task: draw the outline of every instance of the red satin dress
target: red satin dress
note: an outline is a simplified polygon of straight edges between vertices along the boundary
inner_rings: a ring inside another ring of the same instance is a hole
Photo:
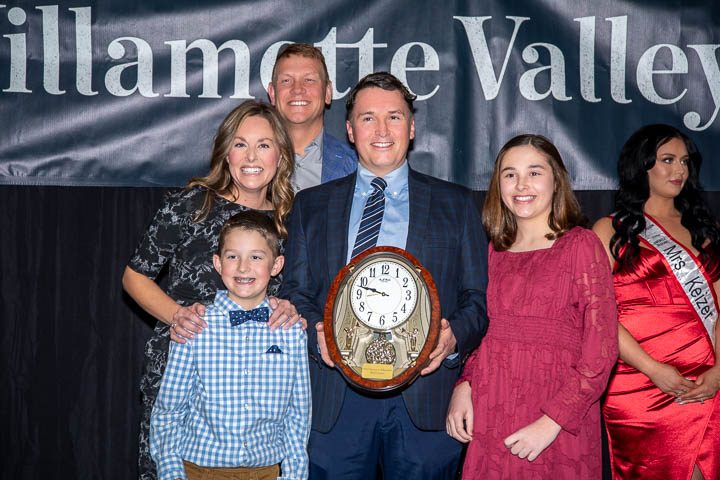
[[[691,478],[693,467],[697,464],[706,480],[720,480],[720,401],[717,396],[704,402],[681,405],[654,385],[647,376],[618,359],[617,369],[611,378],[603,408],[603,412],[608,433],[614,479],[673,480],[686,480]],[[715,358],[711,340],[703,324],[694,314],[680,285],[659,253],[642,247],[637,265],[632,271],[622,271],[613,276],[618,309],[618,320],[639,343],[646,353],[658,361],[675,366],[683,376],[694,379],[715,364]],[[720,254],[712,252],[702,265],[714,284],[720,277]]]

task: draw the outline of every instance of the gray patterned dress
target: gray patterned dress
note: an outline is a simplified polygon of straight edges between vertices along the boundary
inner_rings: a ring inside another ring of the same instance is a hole
[[[212,256],[217,247],[218,236],[224,222],[233,215],[248,208],[217,197],[212,209],[204,221],[195,224],[192,219],[203,204],[205,189],[193,188],[168,194],[144,235],[128,265],[131,269],[152,279],[156,278],[167,264],[168,270],[166,293],[179,304],[185,306],[195,303],[207,304],[212,302],[216,290],[224,288],[220,277],[214,269],[212,263]],[[168,355],[169,341],[169,326],[158,320],[154,333],[145,346],[145,367],[140,386],[142,398],[142,413],[139,438],[139,479],[144,480],[156,480],[156,469],[149,452],[149,428],[151,411],[159,390]],[[282,279],[278,276],[272,279],[268,289],[271,296],[276,294]]]

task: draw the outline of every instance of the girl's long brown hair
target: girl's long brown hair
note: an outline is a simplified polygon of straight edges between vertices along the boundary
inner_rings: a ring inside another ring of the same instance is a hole
[[[553,232],[546,235],[549,240],[557,239],[575,226],[587,226],[587,220],[580,210],[579,204],[572,190],[570,181],[566,168],[556,147],[544,136],[532,134],[524,134],[515,137],[508,141],[500,150],[495,161],[493,173],[485,200],[482,215],[483,224],[496,251],[503,251],[509,249],[516,240],[517,230],[517,223],[513,214],[503,203],[500,188],[500,178],[502,161],[506,153],[512,148],[522,146],[531,146],[544,156],[551,168],[554,181],[554,193],[548,225]]]

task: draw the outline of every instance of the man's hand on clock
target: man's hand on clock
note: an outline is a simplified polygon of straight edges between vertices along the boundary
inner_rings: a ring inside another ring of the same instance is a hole
[[[317,333],[317,340],[322,360],[330,367],[334,367],[334,363],[330,357],[329,353],[325,339],[324,330],[324,325],[322,321],[315,325]]]
[[[386,293],[378,290],[374,288],[361,285],[358,285],[359,287],[364,289],[375,293],[384,296],[388,296],[390,295]]]
[[[441,319],[440,333],[437,347],[429,354],[430,363],[419,373],[423,376],[434,372],[442,363],[447,356],[454,352],[457,342],[453,332],[448,321],[445,318]]]

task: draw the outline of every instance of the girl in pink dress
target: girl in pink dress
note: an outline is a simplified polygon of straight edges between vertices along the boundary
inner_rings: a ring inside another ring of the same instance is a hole
[[[601,479],[600,399],[617,356],[617,332],[616,309],[610,270],[602,244],[592,232],[581,227],[585,222],[571,189],[567,172],[556,148],[546,138],[535,135],[521,135],[510,140],[498,154],[483,211],[483,223],[490,236],[488,302],[489,330],[481,345],[469,359],[452,397],[447,420],[447,433],[462,442],[470,442],[463,470],[463,479]]]

